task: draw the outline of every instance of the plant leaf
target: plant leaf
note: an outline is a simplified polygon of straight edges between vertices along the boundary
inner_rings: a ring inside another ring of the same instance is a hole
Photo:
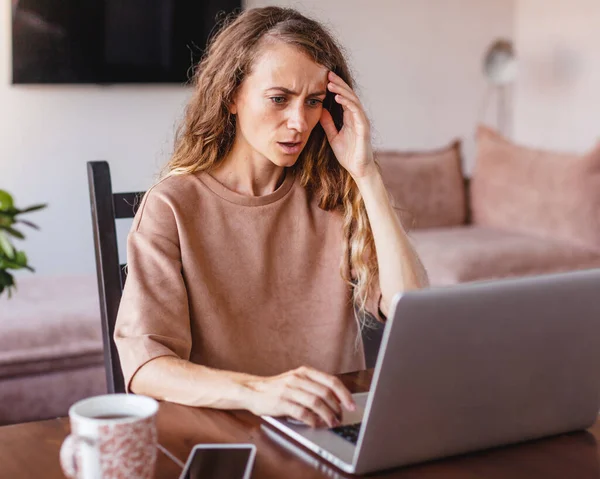
[[[49,205],[45,204],[37,204],[21,210],[16,209],[16,214],[21,214],[35,211],[43,209],[47,207]]]
[[[6,227],[11,226],[15,221],[14,216],[1,211],[0,212],[0,229]]]
[[[6,236],[6,234],[2,231],[0,231],[0,250],[3,251],[6,256],[11,259],[14,258],[15,252],[14,248]]]
[[[28,267],[26,265],[22,265],[16,262],[11,260],[3,259],[1,262],[3,271],[4,270],[17,270],[22,269]]]
[[[7,287],[15,286],[14,285],[14,277],[9,273],[5,271],[0,270],[0,285]]]
[[[20,269],[25,268],[31,270],[33,269],[27,265],[28,259],[26,253],[23,251],[19,251],[15,250],[15,255],[11,259],[3,254],[0,254],[0,271],[10,269]]]
[[[22,267],[26,267],[27,265],[27,257],[25,252],[23,251],[16,251],[14,262],[20,266]]]
[[[12,203],[12,198],[10,204],[5,200],[3,209],[0,212],[0,296],[5,290],[10,299],[16,287],[14,277],[7,270],[11,270],[26,269],[33,272],[33,268],[27,264],[28,260],[24,251],[18,251],[11,242],[10,237],[24,239],[25,235],[19,230],[11,226],[16,223],[21,223],[27,226],[35,229],[39,229],[37,225],[29,221],[15,218],[19,215],[36,211],[46,208],[48,204],[37,204],[21,210],[14,207]]]
[[[39,227],[35,224],[29,221],[21,219],[18,220],[14,222],[19,223],[21,223],[26,225],[34,229],[39,230]]]
[[[5,230],[6,231],[12,236],[23,240],[26,237],[21,232],[11,227],[6,227]]]

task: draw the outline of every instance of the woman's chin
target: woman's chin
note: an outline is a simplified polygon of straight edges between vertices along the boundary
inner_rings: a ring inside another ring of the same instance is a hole
[[[285,155],[277,154],[279,155],[274,155],[270,157],[271,162],[276,165],[282,167],[290,167],[294,165],[298,159],[299,155]]]

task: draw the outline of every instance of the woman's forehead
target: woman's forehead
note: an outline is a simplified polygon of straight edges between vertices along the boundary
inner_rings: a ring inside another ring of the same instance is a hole
[[[310,88],[322,89],[326,86],[328,69],[324,66],[317,63],[299,48],[282,42],[269,42],[262,46],[252,67],[252,71],[248,78],[253,84],[263,87],[283,86],[291,90]]]

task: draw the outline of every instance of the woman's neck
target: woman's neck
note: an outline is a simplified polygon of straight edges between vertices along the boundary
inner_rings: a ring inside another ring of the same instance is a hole
[[[272,193],[282,184],[285,177],[285,168],[277,165],[258,153],[247,148],[242,148],[238,145],[234,144],[230,152],[224,160],[220,163],[218,167],[210,172],[213,177],[227,188],[238,193],[249,196],[264,196]]]

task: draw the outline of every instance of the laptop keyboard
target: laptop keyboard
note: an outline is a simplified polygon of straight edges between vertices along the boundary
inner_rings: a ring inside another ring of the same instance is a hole
[[[350,442],[356,445],[361,427],[361,423],[354,424],[332,428],[329,430],[345,439]]]

